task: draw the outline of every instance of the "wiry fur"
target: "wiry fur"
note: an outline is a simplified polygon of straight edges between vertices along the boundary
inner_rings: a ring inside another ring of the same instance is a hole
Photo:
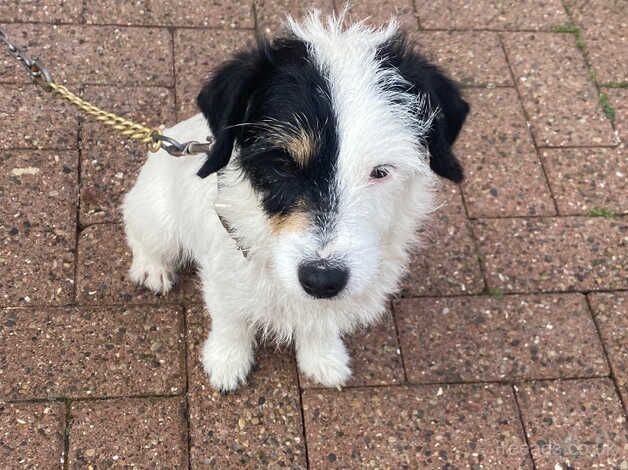
[[[171,288],[178,264],[183,260],[192,260],[198,265],[205,301],[212,320],[211,333],[203,349],[203,363],[215,388],[231,391],[245,380],[252,364],[255,335],[260,331],[281,341],[295,341],[298,363],[304,373],[326,386],[342,385],[350,375],[349,360],[341,336],[376,320],[385,309],[388,298],[396,289],[408,260],[408,251],[416,242],[416,230],[434,208],[435,175],[430,170],[430,155],[427,147],[437,110],[431,106],[428,91],[417,90],[395,67],[382,67],[381,46],[396,37],[396,24],[375,31],[361,24],[343,27],[341,19],[321,20],[313,14],[302,23],[289,22],[294,37],[306,45],[308,56],[328,82],[329,101],[334,111],[336,147],[332,181],[328,181],[326,212],[304,219],[309,211],[305,200],[272,215],[263,199],[280,195],[264,194],[252,183],[239,159],[244,144],[236,139],[233,155],[214,157],[220,161],[205,179],[198,176],[206,166],[206,156],[193,156],[175,159],[162,152],[149,156],[133,189],[126,196],[123,209],[126,233],[134,257],[130,273],[132,280],[164,294]],[[315,259],[340,260],[351,273],[345,289],[332,299],[313,298],[305,293],[296,274],[300,262]],[[166,130],[166,134],[180,141],[203,140],[211,133],[205,117],[201,113]],[[299,135],[291,123],[262,122],[241,124],[254,133],[271,129],[264,139],[285,139],[284,130]],[[240,243],[249,250],[246,259],[219,221],[215,209],[228,221]],[[368,179],[372,168],[384,164],[392,166],[391,175],[381,182]],[[215,116],[208,116],[214,132],[230,133]],[[277,217],[288,216],[297,210],[296,223],[277,223]],[[228,137],[221,145],[232,153]],[[307,121],[311,116],[300,116],[296,123]]]

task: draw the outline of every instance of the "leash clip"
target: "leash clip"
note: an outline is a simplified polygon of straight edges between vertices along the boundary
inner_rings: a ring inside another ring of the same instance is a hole
[[[155,142],[159,142],[161,148],[171,155],[177,157],[185,156],[203,153],[207,153],[211,147],[212,143],[208,137],[208,142],[204,143],[192,141],[181,143],[169,137],[162,134],[155,134],[153,138]]]

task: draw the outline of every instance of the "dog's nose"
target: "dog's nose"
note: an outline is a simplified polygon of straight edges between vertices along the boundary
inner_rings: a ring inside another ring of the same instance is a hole
[[[317,298],[330,298],[335,296],[344,289],[348,281],[349,275],[349,270],[344,266],[337,263],[331,263],[327,260],[308,261],[298,267],[298,273],[299,281],[306,293]]]

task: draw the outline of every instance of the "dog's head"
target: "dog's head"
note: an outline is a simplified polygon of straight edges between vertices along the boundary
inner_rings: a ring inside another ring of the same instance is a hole
[[[361,24],[343,28],[340,20],[330,19],[325,25],[314,14],[302,24],[291,22],[291,36],[270,42],[260,40],[255,48],[240,53],[217,69],[198,97],[198,104],[208,121],[216,142],[197,175],[204,177],[219,170],[219,192],[223,214],[244,244],[269,254],[270,264],[287,289],[321,299],[360,293],[376,282],[382,259],[401,249],[410,241],[417,221],[432,210],[433,173],[456,182],[463,180],[462,168],[451,150],[469,109],[455,85],[436,68],[410,49],[394,24],[382,30],[372,30]]]

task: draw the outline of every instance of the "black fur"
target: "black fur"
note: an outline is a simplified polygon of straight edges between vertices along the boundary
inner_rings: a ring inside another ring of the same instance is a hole
[[[309,212],[321,217],[333,212],[334,196],[333,184],[338,152],[335,117],[329,97],[330,93],[327,81],[308,58],[306,45],[297,39],[281,39],[269,44],[261,40],[253,51],[241,53],[220,68],[201,92],[197,100],[199,106],[208,120],[216,141],[205,163],[198,173],[202,178],[227,165],[235,143],[240,148],[239,165],[250,180],[254,188],[262,194],[264,209],[270,215],[285,215],[297,207],[306,206]],[[275,145],[268,124],[288,129],[289,124],[316,136],[317,152],[304,166],[299,166],[285,150]]]
[[[462,167],[453,153],[451,148],[459,133],[469,111],[469,105],[462,97],[460,91],[453,81],[446,76],[440,69],[415,52],[407,41],[404,35],[400,33],[383,45],[378,52],[380,58],[385,66],[396,68],[411,85],[416,93],[427,93],[429,97],[431,108],[440,110],[427,137],[430,154],[430,167],[437,174],[458,183],[462,181],[464,176]]]

